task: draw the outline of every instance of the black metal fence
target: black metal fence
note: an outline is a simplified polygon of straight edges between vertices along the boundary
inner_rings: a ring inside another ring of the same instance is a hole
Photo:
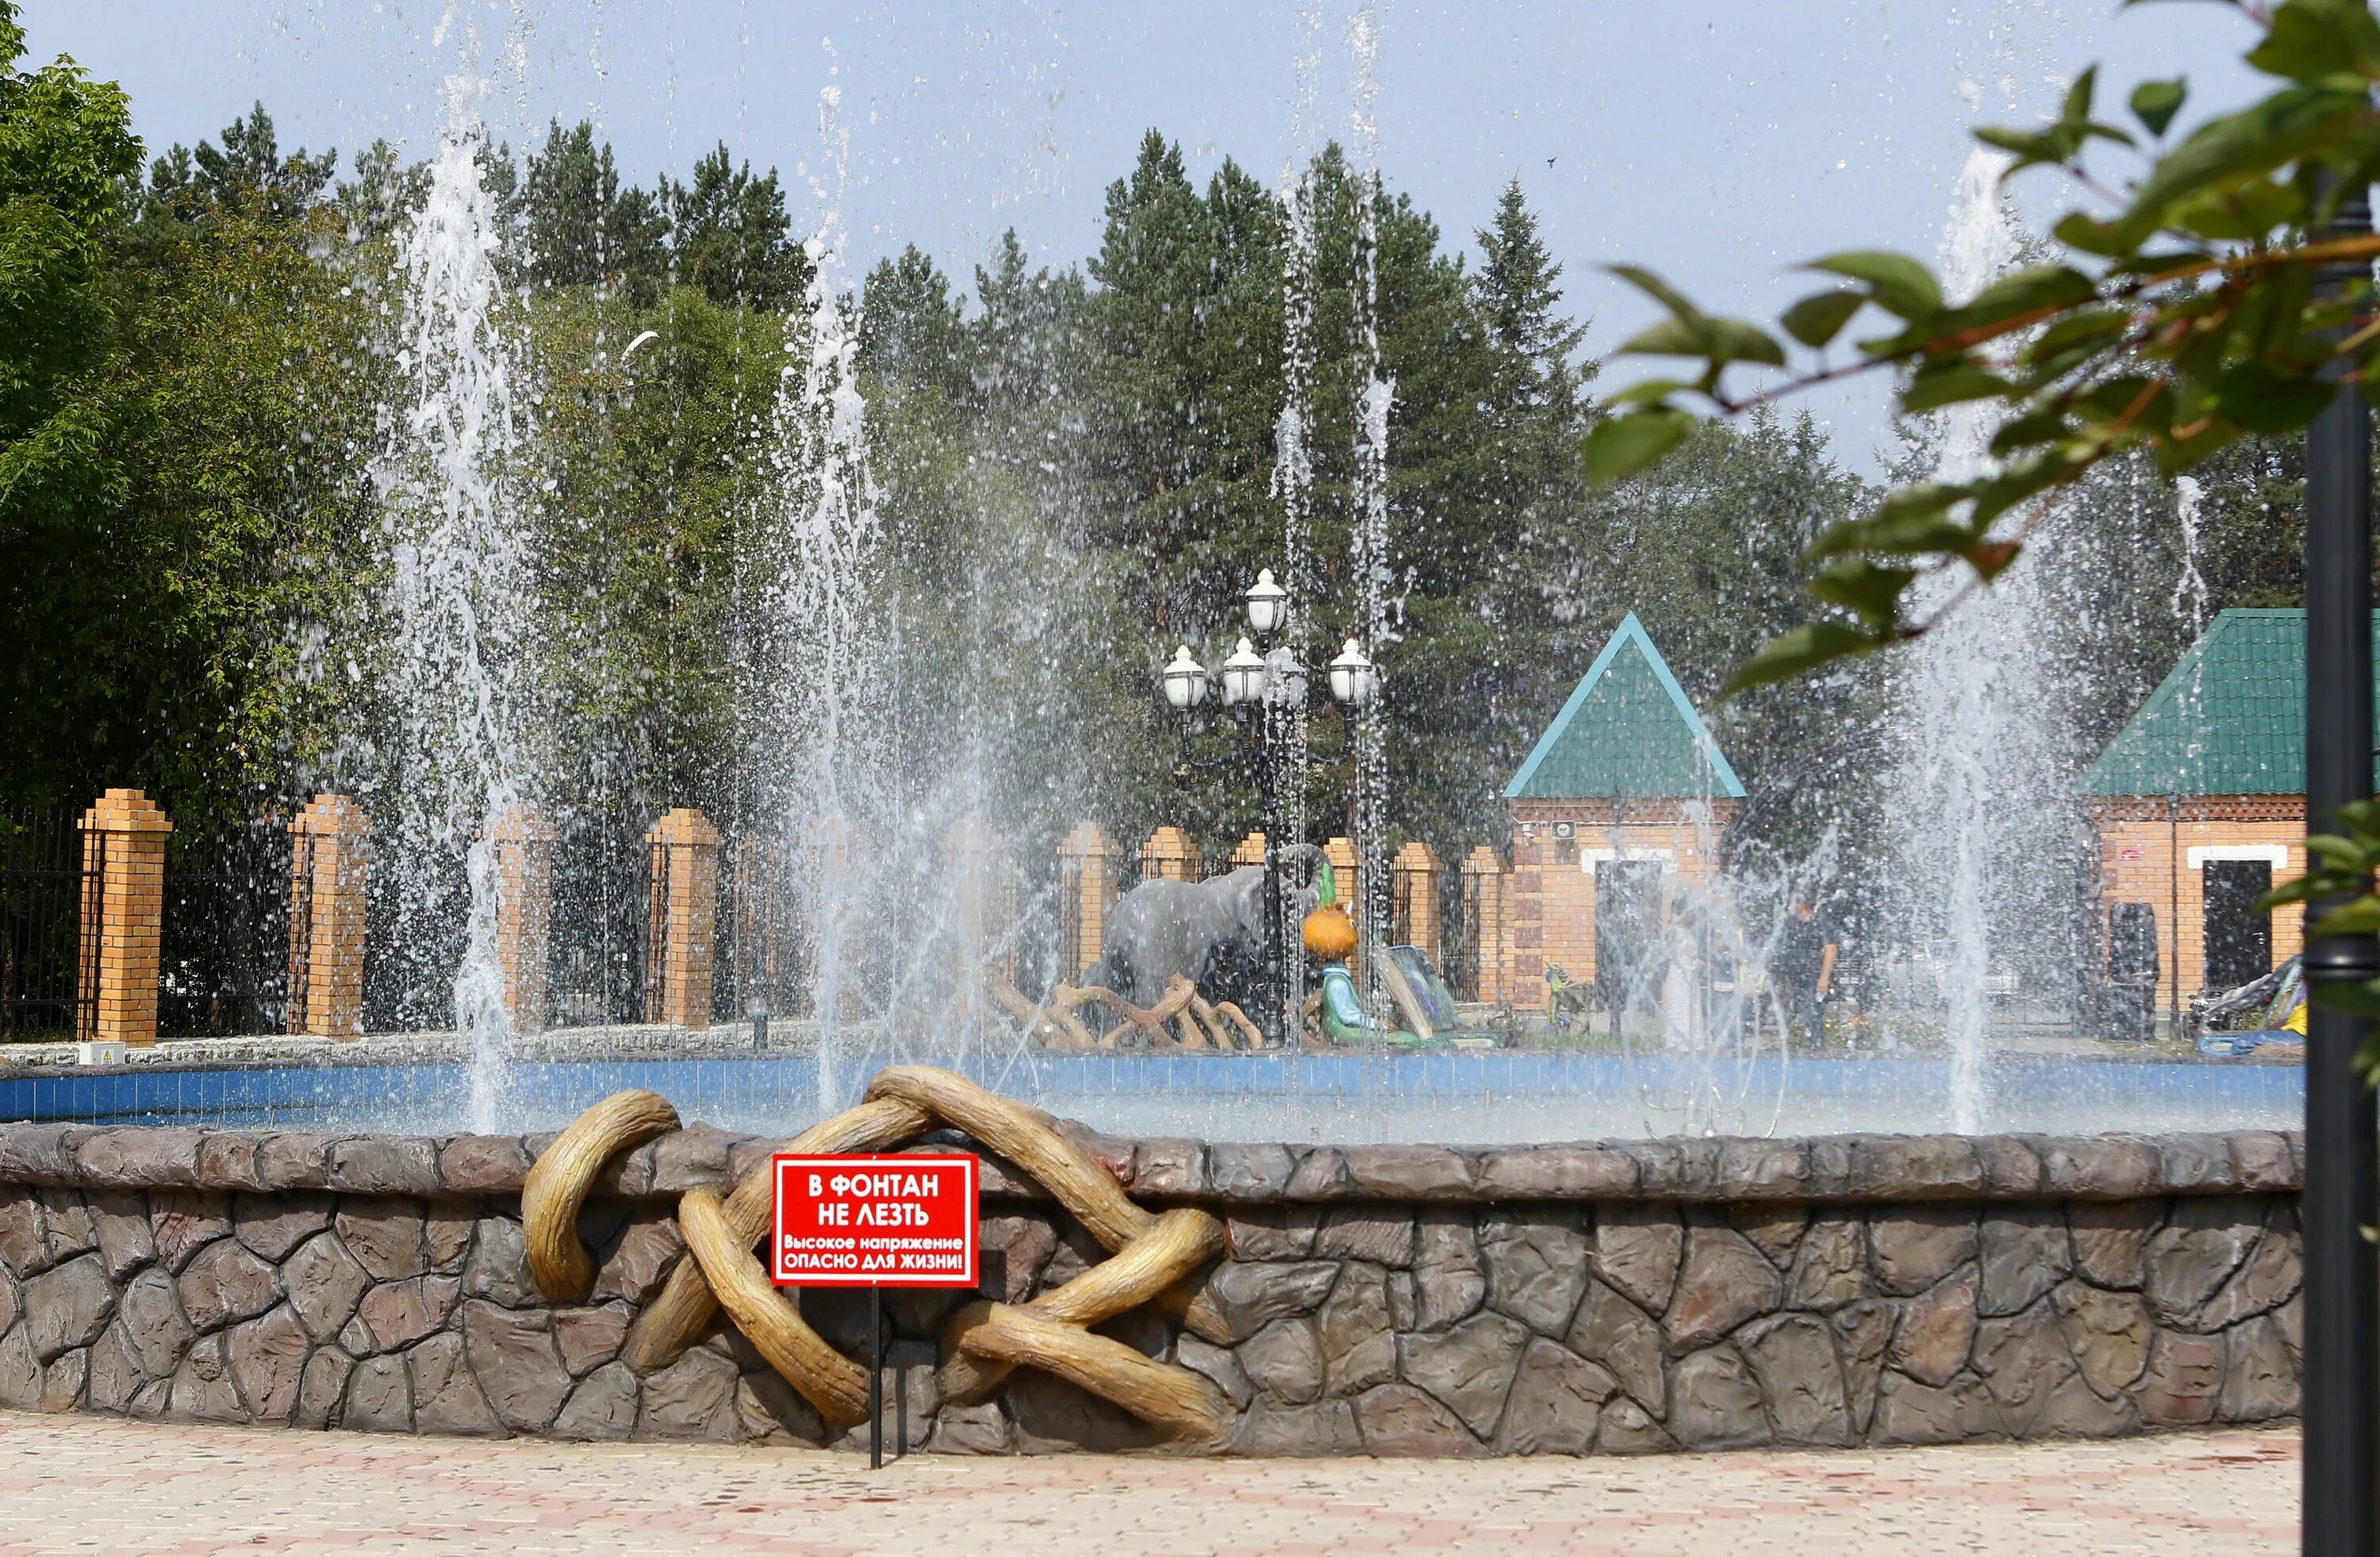
[[[774,841],[746,836],[728,839],[722,854],[720,899],[713,967],[713,1019],[722,1022],[807,1014],[805,945],[798,934],[795,884],[785,849]]]
[[[159,1032],[175,1037],[249,1035],[283,1032],[287,1013],[292,844],[285,810],[273,806],[244,821],[170,836],[168,843],[161,920]]]
[[[77,814],[69,811],[0,811],[0,1043],[71,1039],[78,1026],[84,854]]]
[[[619,810],[578,817],[565,826],[554,846],[549,931],[548,1021],[556,1027],[641,1022],[645,1018],[651,851],[643,836],[650,819]]]

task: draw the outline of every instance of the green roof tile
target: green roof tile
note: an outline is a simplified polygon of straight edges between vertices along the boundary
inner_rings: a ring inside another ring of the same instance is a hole
[[[1743,798],[1744,788],[1633,611],[1609,640],[1506,789],[1505,798]]]
[[[2301,610],[2232,610],[2222,611],[2086,773],[2085,792],[2095,795],[2299,794],[2303,792],[2304,611]],[[2380,611],[2374,611],[2375,642],[2380,644]],[[2380,708],[2380,677],[2375,677],[2375,708]]]

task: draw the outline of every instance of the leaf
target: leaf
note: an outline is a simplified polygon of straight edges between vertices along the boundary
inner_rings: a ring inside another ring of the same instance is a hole
[[[1958,358],[1947,358],[1918,371],[1900,398],[1900,409],[1906,413],[1917,414],[1957,404],[2002,397],[2014,388],[2008,380]]]
[[[2128,236],[2119,222],[2102,221],[2079,211],[2062,217],[2052,228],[2052,234],[2059,242],[2079,252],[2118,259],[2129,252],[2141,240]]]
[[[1943,514],[1878,516],[1838,524],[1821,534],[1804,554],[1807,561],[1862,551],[1910,556],[1941,554],[1962,555],[1977,541],[1974,528]]]
[[[2341,1010],[2367,1018],[2380,1017],[2380,981],[2365,981],[2349,984],[2314,985],[2309,993],[2313,1003],[2326,1008]]]
[[[1650,379],[1633,385],[1611,395],[1608,404],[1614,406],[1645,404],[1661,402],[1672,393],[1693,389],[1694,385],[1688,381],[1666,379]]]
[[[2314,921],[2305,928],[2308,939],[2334,936],[2365,935],[2380,933],[2380,899],[2368,895],[2357,898]]]
[[[1657,323],[1626,341],[1619,349],[1622,354],[1697,357],[1706,358],[1717,368],[1739,360],[1781,367],[1785,361],[1782,346],[1760,329],[1738,320],[1698,315],[1693,318],[1674,318]]]
[[[1889,635],[1870,633],[1840,622],[1815,622],[1799,626],[1769,641],[1731,672],[1719,693],[1721,702],[1754,687],[1795,676],[1833,660],[1869,653],[1893,640]]]
[[[2272,15],[2265,39],[2244,57],[2252,67],[2267,75],[2305,82],[2369,77],[2380,66],[2380,27],[2362,0],[2289,0]]]
[[[2097,66],[2094,65],[2082,71],[2070,85],[2062,103],[2059,124],[2069,126],[2089,123],[2095,95]]]
[[[2140,83],[2131,96],[2130,104],[2134,114],[2153,136],[2161,138],[2185,102],[2187,91],[2186,79],[2178,78],[2170,80],[2150,80]]]
[[[1642,267],[1625,264],[1606,266],[1608,272],[1651,296],[1674,316],[1682,320],[1698,320],[1706,317],[1701,309],[1654,272]]]
[[[2248,240],[2263,238],[2276,230],[2300,223],[2306,213],[2304,197],[2294,185],[2267,177],[2254,179],[2234,189],[2207,191],[2204,195],[2176,200],[2168,215],[2169,224],[2195,236],[2214,240]]]
[[[2329,403],[2336,390],[2333,385],[2308,377],[2288,373],[2264,361],[2250,359],[2227,369],[2216,386],[2215,404],[2221,416],[2253,432],[2280,433],[2302,428]]]
[[[1779,321],[1790,335],[1805,345],[1817,348],[1826,346],[1867,300],[1862,294],[1847,290],[1839,290],[1808,296],[1784,311]]]
[[[2120,253],[2139,246],[2164,223],[2168,205],[2237,181],[2265,175],[2331,146],[2357,127],[2368,112],[2362,92],[2301,87],[2281,91],[2239,113],[2207,121],[2157,163],[2137,192],[2132,208],[2101,235],[2114,248],[2091,247],[2092,252]],[[2061,237],[2069,224],[2060,223]]]
[[[1710,321],[1702,318],[1691,320],[1673,318],[1657,322],[1625,340],[1618,348],[1619,354],[1627,355],[1702,357],[1710,355],[1707,349],[1710,339],[1706,328]]]
[[[2347,827],[2360,843],[2368,849],[2380,850],[2380,801],[2360,800],[2347,803],[2337,809],[2336,818]]]
[[[2059,441],[2074,430],[2070,422],[2060,413],[2044,408],[2002,423],[1993,436],[1989,451],[1996,456],[2004,456],[2017,450]]]
[[[2045,360],[2078,346],[2092,353],[2120,340],[2130,327],[2131,320],[2119,309],[2101,308],[2071,313],[2047,323],[2027,348],[2024,359],[2029,362]]]
[[[1985,288],[1972,301],[1955,310],[1951,319],[1959,329],[1997,324],[2022,316],[2076,308],[2097,299],[2097,289],[2092,279],[2070,266],[2057,265],[2028,268],[2007,274]]]
[[[2005,465],[2001,471],[1975,486],[1975,500],[1968,519],[1980,537],[1998,515],[2026,499],[2072,478],[2082,467],[2076,458],[2062,452],[2058,446],[2049,446]]]
[[[1673,406],[1657,404],[1598,423],[1586,436],[1584,452],[1589,480],[1597,485],[1608,484],[1640,471],[1659,459],[1693,431],[1697,420],[1687,412]]]
[[[1900,597],[1918,575],[1914,569],[1884,567],[1860,559],[1845,559],[1830,565],[1811,580],[1810,590],[1819,597],[1852,611],[1876,629],[1886,630],[1898,626]]]
[[[1872,300],[1900,319],[1912,320],[1940,312],[1943,303],[1938,283],[1924,264],[1906,256],[1887,250],[1848,251],[1820,259],[1805,268],[1866,284]]]
[[[2011,153],[2012,160],[2002,175],[2003,179],[2032,166],[2060,163],[2070,154],[2063,139],[2051,132],[2021,130],[1985,127],[1973,130],[1974,139],[1985,144]]]

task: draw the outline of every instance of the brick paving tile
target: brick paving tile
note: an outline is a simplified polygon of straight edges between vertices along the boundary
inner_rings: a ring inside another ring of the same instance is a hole
[[[1823,1453],[1750,1452],[1631,1459],[1238,1461],[1074,1456],[981,1460],[916,1455],[874,1475],[851,1453],[673,1444],[598,1445],[367,1437],[0,1413],[0,1557],[55,1553],[195,1557],[214,1553],[459,1553],[574,1557],[702,1551],[811,1557],[909,1557],[939,1546],[971,1553],[1032,1552],[1038,1557],[1339,1557],[1351,1553],[1781,1557],[1798,1553],[2219,1554],[2295,1551],[2299,1442],[2293,1430],[2210,1432],[2101,1442]]]

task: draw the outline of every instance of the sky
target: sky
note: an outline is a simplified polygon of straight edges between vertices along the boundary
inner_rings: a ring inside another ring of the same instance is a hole
[[[1228,155],[1271,181],[1302,144],[1356,139],[1353,0],[1056,5],[1032,0],[818,5],[757,0],[24,0],[31,55],[64,54],[126,88],[151,151],[211,137],[258,100],[273,115],[285,149],[336,147],[346,160],[378,137],[421,156],[435,144],[447,78],[492,78],[481,110],[517,150],[552,118],[594,120],[637,182],[685,171],[715,144],[786,175],[797,225],[815,225],[836,187],[819,127],[821,88],[839,87],[847,152],[840,205],[855,270],[914,241],[963,284],[1005,227],[1045,263],[1070,265],[1094,251],[1103,196],[1151,127],[1178,140],[1200,179]],[[1895,247],[1932,259],[1974,123],[2028,123],[2049,113],[2075,71],[2096,61],[2110,109],[2142,78],[2184,75],[2194,90],[2183,124],[2247,96],[2250,28],[2229,6],[2064,0],[1378,0],[1377,128],[1383,174],[1467,248],[1508,179],[1518,177],[1565,272],[1566,306],[1591,324],[1587,350],[1604,356],[1653,317],[1648,306],[1598,268],[1625,260],[1659,270],[1711,308],[1766,318],[1811,287],[1793,266],[1840,247]],[[1861,383],[1809,400],[1850,466],[1871,475],[1889,440],[1881,385]],[[2038,173],[2017,187],[2025,215],[2043,222],[2082,197]],[[1604,379],[1613,388],[1654,368],[1622,360]],[[1300,54],[1315,55],[1310,108],[1301,95]]]

